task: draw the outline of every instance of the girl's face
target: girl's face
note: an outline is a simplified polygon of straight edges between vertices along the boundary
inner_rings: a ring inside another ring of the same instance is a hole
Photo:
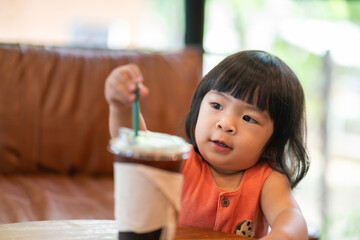
[[[259,110],[256,106],[244,102],[233,97],[229,94],[211,90],[203,98],[200,108],[197,123],[195,129],[195,139],[200,153],[213,168],[229,173],[249,168],[257,163],[261,156],[265,147],[273,132],[273,122],[270,118],[268,112]]]

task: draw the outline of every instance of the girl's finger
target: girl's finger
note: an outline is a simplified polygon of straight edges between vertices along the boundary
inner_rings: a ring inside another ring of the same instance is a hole
[[[143,83],[143,76],[138,65],[134,64],[130,64],[126,65],[129,67],[129,73],[132,79],[134,79],[136,83]]]
[[[149,94],[149,90],[144,84],[140,83],[138,85],[140,97],[143,97],[148,95]]]
[[[135,92],[137,88],[139,88],[139,92],[141,97],[148,95],[149,91],[147,87],[144,84],[143,86],[144,79],[139,67],[135,64],[129,64],[124,66],[122,74],[123,73],[124,74],[123,76],[127,82],[129,91],[134,93]],[[135,95],[134,98],[135,100]]]
[[[126,79],[120,78],[116,78],[111,82],[110,83],[110,89],[112,89],[112,97],[122,102],[126,105],[127,105],[131,104],[134,100],[135,98],[135,94],[129,90],[128,84],[126,83],[127,81]]]
[[[142,83],[143,81],[143,77],[141,72],[138,66],[134,64],[127,64],[127,65],[120,67],[118,73],[118,78],[122,79],[127,85],[129,91],[133,92],[135,91],[137,87],[136,86],[137,83]]]

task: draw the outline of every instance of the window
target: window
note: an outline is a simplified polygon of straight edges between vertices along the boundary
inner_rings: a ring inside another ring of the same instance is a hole
[[[42,1],[36,0],[20,0],[16,1],[0,0],[1,6],[7,6],[0,8],[0,41],[10,43],[26,43],[40,45],[52,45],[123,49],[150,49],[155,50],[174,49],[183,47],[184,25],[184,4],[182,0],[165,1],[157,0],[135,0],[131,1],[119,0],[81,0],[77,1],[65,0]]]

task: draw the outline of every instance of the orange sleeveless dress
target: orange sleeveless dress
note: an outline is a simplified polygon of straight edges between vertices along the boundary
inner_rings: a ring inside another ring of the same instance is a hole
[[[199,227],[210,229],[252,237],[260,238],[268,233],[269,226],[260,207],[260,196],[263,185],[272,170],[266,163],[261,162],[250,168],[245,171],[239,187],[234,191],[228,192],[221,189],[216,185],[206,161],[204,161],[200,155],[192,151],[189,158],[186,162],[182,172],[184,176],[184,182],[181,201],[181,209],[179,219],[179,224],[188,226]]]

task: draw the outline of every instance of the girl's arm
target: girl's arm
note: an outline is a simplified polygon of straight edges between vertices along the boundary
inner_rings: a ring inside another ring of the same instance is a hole
[[[271,227],[271,232],[262,239],[267,240],[273,239],[280,240],[285,239],[300,240],[304,240],[308,239],[308,234],[306,222],[298,205],[292,195],[288,180],[284,175],[274,170],[265,182],[261,194],[261,206],[267,220]]]
[[[138,87],[139,93],[140,98],[146,96],[149,92],[147,88],[143,84],[143,77],[141,72],[137,65],[133,64],[129,64],[127,65],[121,66],[114,69],[109,75],[106,80],[105,85],[105,97],[109,105],[109,129],[111,137],[116,137],[118,133],[118,127],[132,127],[132,104],[136,97],[135,92]],[[146,130],[146,125],[141,113],[139,115],[139,130]]]

